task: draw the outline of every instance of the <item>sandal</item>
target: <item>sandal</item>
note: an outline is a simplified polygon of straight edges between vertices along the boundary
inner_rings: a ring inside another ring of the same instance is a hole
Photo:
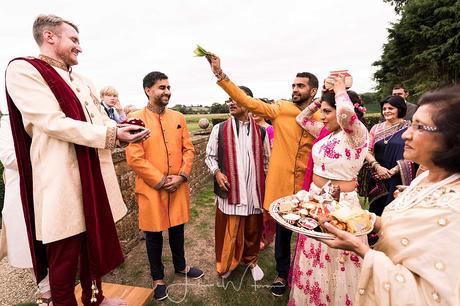
[[[45,304],[46,306],[50,306],[54,305],[52,303],[52,299],[51,297],[49,298],[39,298],[36,300],[36,304],[39,305]]]

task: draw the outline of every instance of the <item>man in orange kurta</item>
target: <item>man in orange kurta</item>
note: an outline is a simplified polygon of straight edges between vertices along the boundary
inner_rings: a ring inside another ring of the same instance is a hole
[[[189,221],[189,208],[190,204],[188,179],[191,171],[194,154],[194,150],[184,116],[180,113],[166,108],[171,94],[168,78],[164,73],[154,71],[144,77],[143,84],[144,90],[149,100],[147,106],[140,110],[130,113],[128,117],[141,119],[152,132],[149,141],[136,145],[129,145],[126,150],[127,162],[137,174],[136,181],[136,196],[139,207],[139,226],[146,234],[146,244],[156,300],[161,300],[167,297],[166,285],[164,281],[164,269],[161,258],[163,241],[161,232],[168,229],[169,235],[169,241],[176,273],[193,278],[200,278],[204,273],[197,268],[186,266],[184,250],[184,224]]]
[[[315,75],[307,72],[298,73],[292,85],[292,101],[282,100],[277,101],[273,104],[268,104],[258,99],[250,97],[230,80],[223,72],[220,66],[220,59],[214,55],[207,55],[212,70],[218,79],[218,85],[240,106],[247,108],[250,112],[271,120],[274,128],[275,137],[270,159],[265,188],[264,209],[268,210],[272,202],[278,198],[293,194],[302,189],[305,172],[314,138],[297,124],[296,117],[312,100],[318,90],[318,81]],[[290,244],[292,232],[277,224],[275,247],[276,268],[278,276],[272,285],[272,295],[279,296],[284,294],[290,266]],[[319,119],[319,115],[315,114],[314,118]]]

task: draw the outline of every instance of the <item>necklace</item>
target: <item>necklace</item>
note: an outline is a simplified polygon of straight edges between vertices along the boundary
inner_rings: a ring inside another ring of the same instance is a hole
[[[388,139],[385,139],[385,137],[383,143],[384,141],[384,145],[387,145],[389,141],[390,141],[394,134]]]
[[[396,132],[394,133],[390,136],[391,137],[387,139],[384,135],[383,140],[384,145],[387,145],[389,142],[393,137],[396,133]],[[401,121],[397,123],[390,126],[387,130],[389,130],[396,126],[397,126],[397,130],[399,130],[399,126],[405,121]]]

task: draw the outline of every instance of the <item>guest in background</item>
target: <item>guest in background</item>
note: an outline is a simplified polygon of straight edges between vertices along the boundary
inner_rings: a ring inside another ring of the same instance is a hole
[[[126,105],[123,109],[126,116],[130,115],[128,114],[130,113],[139,109],[134,105],[132,104],[127,104],[129,105]]]
[[[273,242],[276,231],[276,221],[269,215],[268,211],[264,210],[263,215],[263,230],[261,239],[260,244],[260,250],[262,251],[267,247]],[[274,130],[272,125],[267,122],[267,120],[260,116],[252,113],[250,115],[256,123],[260,126],[264,128],[267,134],[270,146],[270,150],[272,149],[274,140]],[[261,100],[267,103],[271,104],[273,101],[265,98],[261,98]]]
[[[121,123],[126,120],[126,115],[124,110],[119,100],[119,96],[118,92],[114,87],[110,86],[105,86],[107,87],[102,88],[100,92],[101,104],[103,108],[107,114],[109,118],[117,122],[117,123]]]
[[[409,98],[409,93],[403,84],[395,84],[393,87],[392,91],[392,95],[395,96],[399,96],[403,98],[406,104],[407,109],[406,114],[404,117],[405,120],[409,120],[410,121],[412,119],[413,115],[417,109],[417,105],[409,102],[407,100],[408,96]]]
[[[413,162],[404,159],[403,154],[405,142],[402,135],[411,123],[403,118],[406,114],[407,107],[403,98],[399,96],[388,96],[380,103],[381,111],[385,121],[377,124],[372,127],[370,131],[369,151],[366,158],[370,166],[373,170],[373,177],[369,179],[368,194],[370,206],[369,210],[380,216],[385,206],[387,205],[394,199],[393,195],[397,185],[409,185],[415,175],[416,168]]]
[[[251,113],[250,114],[250,115],[257,124],[265,129],[267,133],[269,141],[270,146],[270,150],[273,146],[274,138],[274,130],[272,125],[268,123],[266,119],[258,115]]]

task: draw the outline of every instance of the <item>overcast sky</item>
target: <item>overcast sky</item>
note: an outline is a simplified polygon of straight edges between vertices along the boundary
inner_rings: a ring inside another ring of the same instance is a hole
[[[375,85],[371,78],[375,68],[370,65],[380,58],[383,44],[387,41],[388,29],[397,18],[392,7],[381,0],[295,0],[273,1],[238,0],[148,1],[123,1],[119,4],[114,1],[20,0],[5,0],[0,3],[0,32],[2,44],[0,51],[0,81],[4,85],[4,71],[9,60],[17,56],[38,55],[38,49],[32,37],[32,22],[39,13],[54,14],[72,21],[79,26],[83,53],[79,55],[79,65],[73,69],[92,79],[98,89],[110,84],[119,90],[122,104],[134,104],[141,107],[147,103],[142,88],[142,78],[151,71],[158,70],[167,74],[172,88],[171,106],[176,104],[195,105],[199,104],[208,105],[226,100],[226,94],[218,87],[205,59],[192,56],[197,43],[220,56],[223,69],[236,84],[249,86],[257,97],[280,98],[290,98],[292,82],[297,72],[306,71],[314,73],[321,80],[325,78],[330,70],[348,69],[354,78],[353,89],[359,92],[371,91]],[[0,97],[2,111],[7,109],[3,92]]]

